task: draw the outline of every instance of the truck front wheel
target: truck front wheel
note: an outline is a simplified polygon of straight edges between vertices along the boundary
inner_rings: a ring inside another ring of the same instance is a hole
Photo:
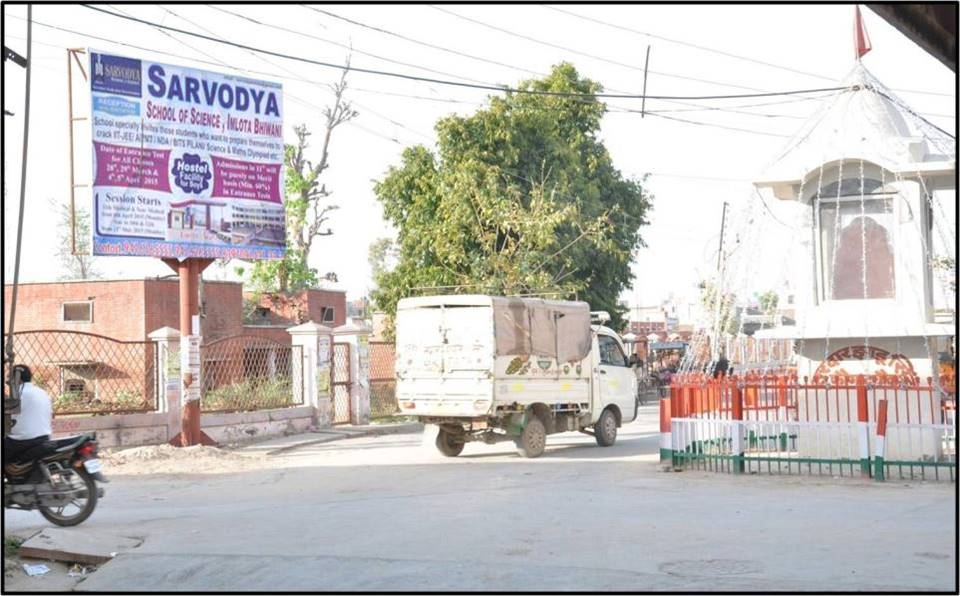
[[[528,458],[535,458],[541,456],[545,449],[546,433],[543,422],[538,417],[533,417],[526,425],[517,441],[517,449],[519,454]]]
[[[436,441],[436,445],[439,451],[446,457],[456,457],[463,451],[465,443],[462,439],[445,430],[440,429]]]
[[[605,409],[594,427],[594,433],[597,444],[602,447],[606,447],[611,446],[615,443],[617,435],[617,423],[616,416],[611,409]]]

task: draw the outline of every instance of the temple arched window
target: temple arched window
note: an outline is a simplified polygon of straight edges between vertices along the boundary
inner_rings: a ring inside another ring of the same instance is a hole
[[[894,194],[875,178],[850,177],[825,185],[813,198],[819,238],[819,267],[820,295],[823,300],[878,299],[891,299],[896,297],[894,214]]]

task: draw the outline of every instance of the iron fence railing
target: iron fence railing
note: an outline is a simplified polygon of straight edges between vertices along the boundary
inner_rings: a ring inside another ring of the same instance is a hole
[[[394,371],[395,351],[395,345],[387,342],[370,342],[369,346],[370,376],[370,414],[373,419],[395,416],[400,412],[396,396],[396,383]]]
[[[201,347],[201,409],[206,412],[224,412],[247,411],[298,406],[303,404],[303,355],[301,346],[293,346],[255,335],[239,335],[211,341]]]
[[[30,367],[33,375],[33,383],[45,390],[52,397],[55,414],[74,414],[128,413],[156,411],[160,387],[158,353],[155,343],[150,341],[122,341],[101,335],[86,332],[57,330],[37,330],[14,332],[13,338],[16,361]]]
[[[333,424],[345,424],[350,422],[351,416],[350,398],[352,385],[351,378],[351,355],[350,344],[342,343],[334,343],[331,375],[331,379]]]
[[[865,476],[956,480],[956,407],[955,378],[951,376],[925,379],[904,375],[851,376],[835,375],[809,379],[786,375],[750,375],[714,378],[710,375],[688,374],[675,376],[668,398],[661,400],[663,432],[669,433],[669,452],[675,465],[720,471]]]

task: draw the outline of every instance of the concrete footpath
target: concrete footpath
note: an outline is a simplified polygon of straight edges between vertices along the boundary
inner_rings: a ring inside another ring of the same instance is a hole
[[[257,456],[268,456],[280,454],[292,450],[311,445],[356,438],[386,435],[420,433],[423,429],[423,425],[418,422],[403,423],[356,425],[346,425],[323,429],[281,437],[274,438],[238,447],[235,452],[242,455]]]

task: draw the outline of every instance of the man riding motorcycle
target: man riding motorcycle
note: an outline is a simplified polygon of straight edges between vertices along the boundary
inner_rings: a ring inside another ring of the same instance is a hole
[[[3,464],[21,461],[21,456],[30,450],[49,441],[52,430],[52,400],[44,390],[32,383],[32,372],[27,365],[16,365],[13,370],[15,377],[18,373],[21,384],[19,388],[20,411],[12,414],[13,426],[8,435],[3,436]]]
[[[37,509],[48,520],[60,526],[75,526],[91,515],[104,491],[96,486],[96,481],[107,482],[100,472],[101,465],[97,455],[97,444],[94,434],[87,434],[56,440],[50,440],[52,421],[52,403],[48,393],[32,383],[32,373],[26,365],[16,365],[12,371],[15,379],[19,378],[17,395],[11,400],[4,399],[3,478],[3,507],[28,510]],[[19,407],[9,412],[13,428],[8,428],[8,404],[14,406],[19,396]]]

